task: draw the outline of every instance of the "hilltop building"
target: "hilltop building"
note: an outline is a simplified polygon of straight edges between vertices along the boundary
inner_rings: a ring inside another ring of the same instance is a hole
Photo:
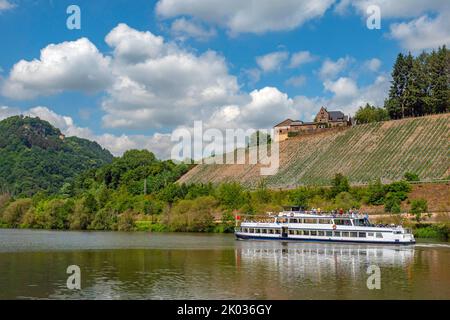
[[[280,123],[274,126],[274,130],[278,133],[278,141],[283,141],[290,137],[296,136],[305,133],[309,133],[314,132],[318,129],[334,128],[339,127],[344,127],[351,126],[352,122],[350,117],[345,115],[340,111],[329,111],[323,106],[319,111],[315,118],[314,122],[305,122],[298,120],[287,119]]]

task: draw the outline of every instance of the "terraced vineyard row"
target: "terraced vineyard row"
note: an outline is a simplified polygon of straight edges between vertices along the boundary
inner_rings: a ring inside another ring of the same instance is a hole
[[[450,175],[449,146],[450,120],[450,114],[423,117],[356,126],[347,130],[338,132],[329,132],[290,139],[280,144],[280,168],[277,174],[266,178],[268,185],[273,188],[286,188],[302,185],[327,185],[335,173],[341,173],[347,176],[353,184],[367,183],[379,178],[386,182],[400,180],[406,172],[413,172],[418,174],[422,180],[444,179]],[[228,181],[236,181],[248,186],[254,186],[261,178],[259,165],[198,165],[181,178],[180,182],[192,183],[197,182],[209,182],[218,183]]]

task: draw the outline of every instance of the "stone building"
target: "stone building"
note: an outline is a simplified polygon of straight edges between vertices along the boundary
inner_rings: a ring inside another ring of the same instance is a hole
[[[275,126],[275,130],[278,135],[278,141],[283,141],[290,137],[299,135],[303,133],[310,133],[314,132],[318,129],[322,129],[340,127],[346,127],[351,125],[351,119],[342,112],[340,111],[329,111],[323,106],[319,111],[315,118],[314,122],[305,122],[298,120],[287,119],[280,123]]]

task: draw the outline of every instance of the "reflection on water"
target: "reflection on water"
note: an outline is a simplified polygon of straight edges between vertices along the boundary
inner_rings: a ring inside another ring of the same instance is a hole
[[[315,243],[292,243],[235,241],[232,235],[152,234],[139,233],[37,233],[29,231],[15,232],[0,230],[0,298],[43,298],[58,299],[62,298],[105,299],[316,299],[436,299],[450,299],[450,246],[446,244],[421,244],[414,246],[391,246]],[[82,291],[71,291],[66,288],[66,267],[73,264],[79,265],[82,272]],[[367,267],[375,264],[381,268],[381,290],[368,290],[366,284],[368,278]]]

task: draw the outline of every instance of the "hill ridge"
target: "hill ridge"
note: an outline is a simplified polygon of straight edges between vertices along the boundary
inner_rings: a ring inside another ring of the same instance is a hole
[[[20,195],[32,195],[40,191],[45,191],[51,193],[57,192],[66,182],[71,182],[76,175],[86,170],[98,167],[112,161],[113,157],[109,151],[101,147],[98,143],[77,137],[65,137],[60,130],[54,127],[48,122],[38,118],[22,116],[13,116],[0,121],[0,191]]]

